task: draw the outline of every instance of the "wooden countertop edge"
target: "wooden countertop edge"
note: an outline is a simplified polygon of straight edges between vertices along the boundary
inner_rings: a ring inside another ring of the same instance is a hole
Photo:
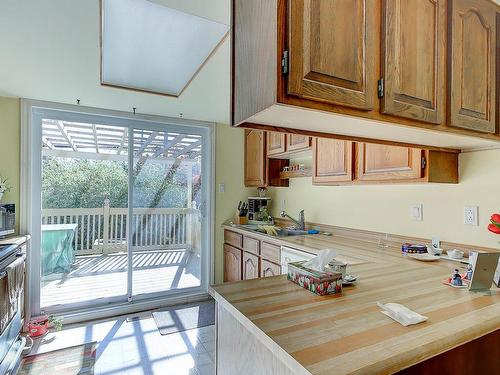
[[[256,337],[260,342],[283,362],[294,374],[301,375],[311,375],[311,373],[306,369],[286,351],[271,338],[268,336],[249,319],[244,315],[214,289],[212,288],[218,285],[209,286],[209,294],[219,303],[240,323]]]

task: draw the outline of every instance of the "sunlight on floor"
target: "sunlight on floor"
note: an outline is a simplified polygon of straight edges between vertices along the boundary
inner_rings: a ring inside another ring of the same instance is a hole
[[[214,359],[215,355],[215,336],[214,325],[161,336],[153,319],[149,318],[134,320],[127,322],[126,318],[119,319],[83,325],[67,326],[63,331],[50,333],[34,346],[34,352],[42,353],[94,341],[98,342],[96,355],[95,374],[102,375],[122,374],[127,375],[184,375],[213,375],[215,371]]]

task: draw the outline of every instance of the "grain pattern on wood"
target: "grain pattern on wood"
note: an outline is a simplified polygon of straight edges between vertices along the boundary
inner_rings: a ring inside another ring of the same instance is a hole
[[[280,263],[281,255],[280,257],[281,251],[280,246],[263,241],[261,244],[261,254],[263,258],[272,262],[279,263]]]
[[[238,124],[252,115],[266,108],[276,102],[276,71],[277,9],[276,0],[257,0],[253,1],[243,0],[233,0],[233,47],[232,52],[233,56],[232,73],[232,124]]]
[[[289,354],[312,374],[370,374],[393,373],[421,362],[447,351],[498,330],[500,326],[500,290],[494,287],[487,293],[471,293],[466,290],[453,289],[442,284],[441,280],[449,275],[450,268],[456,267],[456,263],[441,260],[437,262],[425,263],[401,256],[400,243],[389,243],[389,248],[380,248],[377,243],[337,236],[329,237],[313,235],[285,240],[305,244],[314,252],[321,248],[336,248],[338,258],[348,262],[348,272],[358,276],[356,285],[344,288],[341,296],[317,296],[286,280],[286,276],[269,277],[242,282],[212,286],[210,292],[221,306],[227,307],[238,320],[249,322],[246,326],[263,345],[278,355],[281,349]],[[400,303],[430,318],[424,323],[405,328],[379,312],[378,301]]]
[[[353,181],[353,142],[324,138],[313,138],[313,165],[312,180],[313,184],[320,184]]]
[[[382,112],[389,114],[439,124],[443,122],[445,117],[445,78],[446,2],[442,0],[385,0],[384,6],[383,55],[383,73],[385,89],[384,96],[382,100]]]
[[[296,134],[288,134],[286,140],[287,138],[287,151],[293,151],[304,150],[310,148],[311,144],[311,137],[309,137],[304,135]]]
[[[290,62],[288,81],[288,93],[300,97],[364,109],[373,109],[376,98],[375,53],[377,34],[373,32],[377,2],[368,0],[354,0],[350,1],[334,0],[295,0],[289,2],[288,39]]]
[[[449,2],[450,24],[449,83],[449,125],[493,134],[496,130],[496,101],[495,97],[496,91],[495,83],[496,75],[496,8],[492,3],[482,0],[455,0]]]
[[[244,251],[243,254],[243,279],[246,280],[258,278],[260,276],[259,267],[259,257],[251,253]]]
[[[357,146],[357,174],[356,178],[362,181],[379,181],[403,179],[404,180],[419,179],[422,175],[421,161],[422,155],[422,150],[418,149],[394,146],[390,146],[373,144],[359,143]]]
[[[244,174],[245,186],[249,187],[254,186],[258,187],[267,185],[266,172],[266,140],[265,132],[258,130],[245,130],[245,147]]]
[[[282,133],[276,132],[267,132],[267,156],[270,156],[286,152],[286,141],[287,135]]]
[[[243,250],[252,253],[256,255],[260,255],[260,241],[257,239],[248,236],[244,236],[243,239]]]
[[[224,244],[224,282],[230,282],[242,280],[242,251],[228,244]]]
[[[277,276],[281,274],[281,268],[278,264],[262,259],[261,262],[261,277],[264,277]]]

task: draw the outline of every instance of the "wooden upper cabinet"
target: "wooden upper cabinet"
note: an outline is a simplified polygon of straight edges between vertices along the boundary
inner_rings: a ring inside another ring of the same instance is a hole
[[[314,184],[334,184],[340,182],[349,182],[353,180],[353,142],[326,138],[314,138],[312,147],[313,151],[313,167],[312,180]]]
[[[247,130],[245,132],[245,149],[244,174],[245,186],[250,187],[254,187],[265,186],[267,182],[266,175],[266,167],[265,132],[258,130]]]
[[[446,0],[385,0],[384,5],[384,18],[382,54],[383,62],[384,95],[382,101],[382,113],[438,124],[443,123],[445,116],[445,89],[446,49],[445,45],[446,37]]]
[[[379,37],[375,31],[375,17],[377,2],[372,0],[289,0],[289,34],[288,38],[289,48],[288,94],[304,98],[363,109],[373,109],[376,101],[376,50]]]
[[[227,244],[224,244],[224,282],[238,281],[242,279],[242,252],[241,250]]]
[[[311,137],[303,135],[297,134],[288,134],[287,137],[287,148],[286,146],[287,151],[295,151],[307,149],[311,146]]]
[[[278,154],[283,153],[286,151],[286,139],[287,135],[285,133],[273,132],[267,132],[267,155],[270,156]]]
[[[450,49],[449,62],[450,74],[449,125],[489,133],[495,133],[495,93],[496,25],[496,7],[490,2],[486,0],[449,0],[450,7],[449,11],[451,15],[450,22],[451,32],[449,36]]]
[[[375,144],[359,143],[357,146],[357,179],[360,181],[371,181],[402,180],[418,179],[422,177],[422,150],[413,148]]]

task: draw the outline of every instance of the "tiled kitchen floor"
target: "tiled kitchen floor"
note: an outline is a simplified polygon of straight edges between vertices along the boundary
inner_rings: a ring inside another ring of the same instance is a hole
[[[211,375],[215,373],[214,357],[215,353],[215,337],[214,326],[204,327],[163,336],[159,333],[153,318],[144,318],[127,322],[126,317],[118,319],[93,323],[85,326],[81,325],[69,326],[59,332],[50,333],[34,346],[33,352],[41,353],[94,341],[97,342],[95,375],[154,375],[181,375],[185,374],[194,375]]]

